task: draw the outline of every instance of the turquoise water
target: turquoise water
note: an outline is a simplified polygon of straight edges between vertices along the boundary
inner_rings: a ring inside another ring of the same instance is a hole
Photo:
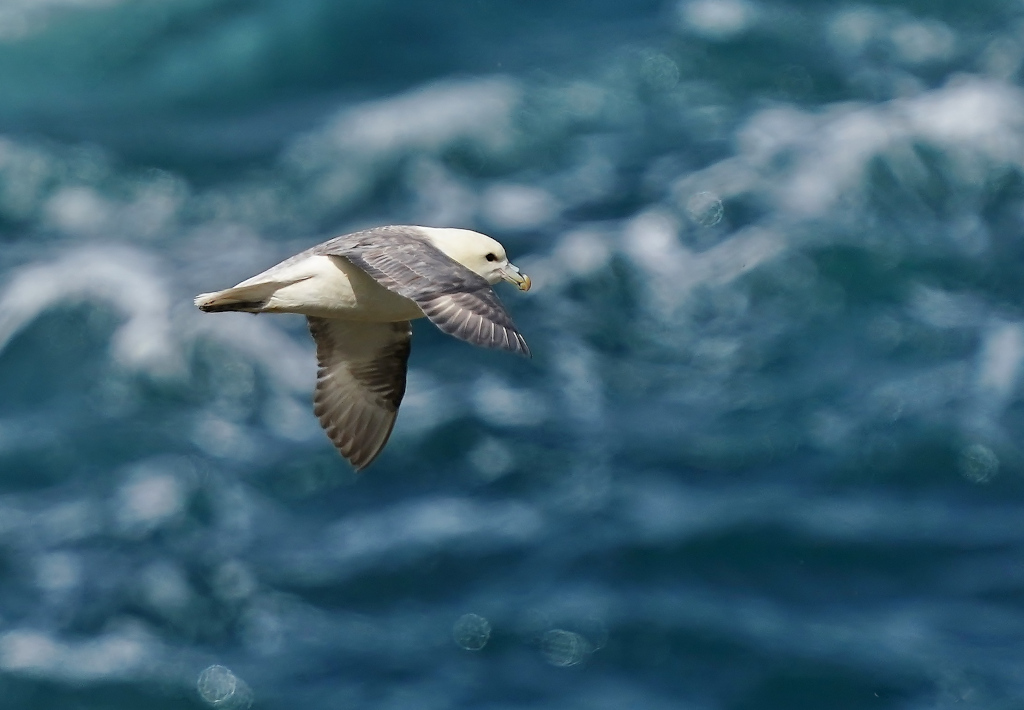
[[[1018,708],[1024,687],[1024,449],[1022,270],[1024,213],[1024,6],[1006,2],[850,4],[740,0],[441,3],[186,0],[89,2],[8,0],[0,4],[0,708],[621,708],[782,709],[786,708]],[[528,294],[497,288],[535,354],[531,361],[473,348],[416,323],[408,394],[389,448],[358,478],[335,452],[311,414],[314,350],[301,317],[198,313],[191,297],[233,284],[324,238],[385,222],[470,227],[496,236],[536,285]]]

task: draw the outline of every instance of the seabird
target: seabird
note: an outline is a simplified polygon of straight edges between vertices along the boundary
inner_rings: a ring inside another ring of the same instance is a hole
[[[333,238],[296,255],[231,288],[197,296],[194,303],[205,312],[296,313],[305,315],[316,346],[319,367],[314,397],[314,412],[331,441],[357,471],[366,467],[378,456],[390,436],[406,386],[407,362],[410,354],[411,320],[425,316],[444,333],[480,346],[504,350],[530,357],[530,349],[491,287],[504,279],[526,292],[532,281],[509,261],[501,244],[486,235],[463,229],[410,226],[383,226]]]

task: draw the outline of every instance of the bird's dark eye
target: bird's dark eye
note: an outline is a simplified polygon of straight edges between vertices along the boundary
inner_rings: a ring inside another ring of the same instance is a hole
[[[492,253],[488,253],[485,257],[487,261],[492,262],[497,260],[496,254]]]

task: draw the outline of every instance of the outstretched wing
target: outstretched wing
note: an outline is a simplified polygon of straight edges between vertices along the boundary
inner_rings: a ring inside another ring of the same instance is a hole
[[[411,324],[407,321],[392,323],[352,322],[308,316],[309,327],[316,344],[319,368],[314,398],[314,412],[328,436],[344,457],[359,471],[373,461],[384,447],[392,431],[406,387],[407,362],[410,352]]]
[[[502,304],[485,279],[452,259],[421,237],[411,227],[381,227],[330,240],[315,248],[319,253],[343,256],[386,288],[414,301],[440,330],[457,338],[485,347],[505,350],[530,357],[529,348]]]

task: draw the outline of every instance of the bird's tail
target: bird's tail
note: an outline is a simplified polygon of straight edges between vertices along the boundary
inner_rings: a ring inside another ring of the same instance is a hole
[[[195,305],[202,311],[207,312],[241,311],[255,313],[263,310],[278,284],[257,284],[248,286],[239,286],[216,292],[200,294],[194,300]]]

